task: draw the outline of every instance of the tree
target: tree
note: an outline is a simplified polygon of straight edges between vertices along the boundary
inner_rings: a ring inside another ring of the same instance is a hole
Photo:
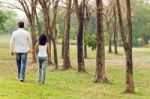
[[[134,91],[133,75],[133,69],[132,54],[132,26],[131,17],[131,13],[130,0],[126,0],[127,16],[127,22],[128,30],[127,34],[125,34],[123,26],[122,16],[121,11],[120,4],[120,0],[116,0],[117,6],[118,15],[120,28],[121,36],[123,41],[123,45],[126,57],[126,85],[125,92],[129,93],[133,93]]]
[[[104,53],[105,55],[104,40],[103,25],[103,5],[102,0],[96,0],[96,14],[97,22],[96,20],[97,24],[97,29],[96,29],[97,31],[96,36],[97,46],[96,61],[96,78],[94,82],[97,83],[103,83],[108,82],[108,80],[106,76],[105,69],[105,58]]]
[[[112,53],[113,52],[112,49],[112,40],[113,32],[110,26],[113,18],[112,7],[112,3],[114,2],[110,1],[107,3],[109,3],[104,9],[104,14],[106,22],[106,29],[108,33],[109,38],[108,47],[109,45],[108,49],[108,53]],[[105,10],[106,10],[106,11],[105,12]]]
[[[85,4],[84,18],[84,58],[87,58],[88,57],[87,52],[87,48],[88,44],[87,43],[89,39],[85,39],[88,38],[90,32],[89,29],[90,27],[89,26],[90,18],[93,13],[94,11],[95,13],[93,6],[91,6],[95,3],[93,2],[86,1]],[[92,23],[92,25],[93,25],[93,24]]]
[[[74,2],[75,10],[78,21],[78,27],[77,42],[77,55],[78,59],[77,57],[78,61],[78,71],[80,72],[84,72],[85,70],[84,60],[83,51],[83,36],[84,22],[84,18],[85,4],[85,0],[82,0],[79,6],[78,1],[79,0],[74,0]]]
[[[48,61],[50,65],[52,63],[51,54],[51,40],[49,36],[50,32],[49,30],[50,24],[49,10],[50,8],[50,1],[44,0],[39,0],[40,5],[41,5],[43,16],[43,27],[42,32],[45,33],[46,33],[47,37],[50,47],[50,49],[48,50],[50,50],[48,54]]]
[[[117,54],[118,54],[118,49],[117,48],[118,44],[117,43],[118,39],[117,28],[117,22],[116,9],[115,5],[113,3],[113,7],[114,19],[113,25],[114,39],[114,53]]]
[[[54,59],[55,68],[57,71],[58,67],[58,61],[57,52],[56,39],[57,30],[56,27],[56,21],[57,11],[59,0],[55,0],[57,1],[53,1],[53,6],[54,4],[53,9],[53,17],[49,30],[50,28],[50,37],[52,41],[53,45]]]
[[[39,0],[33,0],[29,1],[25,0],[17,0],[15,1],[15,4],[13,4],[6,2],[2,2],[5,3],[10,7],[8,8],[17,9],[18,9],[24,12],[27,18],[29,23],[29,27],[31,32],[32,42],[32,49],[34,50],[35,47],[34,47],[37,40],[36,39],[35,23],[35,21],[36,9],[38,1]],[[33,63],[36,62],[36,54],[35,53],[36,52],[32,53],[32,61]],[[17,4],[16,3],[18,4],[20,5],[15,5]]]
[[[67,0],[66,3],[67,1],[67,6],[65,16],[65,24],[64,37],[63,35],[64,39],[64,48],[63,52],[64,50],[63,54],[64,52],[63,57],[63,69],[67,69],[71,68],[70,60],[69,49],[69,40],[70,26],[70,22],[71,8],[71,1],[73,0]]]
[[[31,32],[32,36],[32,48],[34,51],[34,47],[36,42],[35,28],[34,25],[35,27],[35,22],[36,8],[38,0],[31,0],[30,2],[25,0],[16,0],[19,2],[19,5],[20,3],[22,7],[24,12],[25,12],[26,15],[28,20]],[[35,53],[31,53],[33,54],[32,57],[32,62],[36,62],[36,57]]]
[[[51,40],[53,44],[54,59],[55,69],[58,69],[58,62],[57,53],[56,40],[56,36],[55,38],[57,30],[56,29],[56,21],[57,11],[59,0],[54,0],[50,1],[46,0],[39,0],[39,2],[42,8],[43,16],[43,21],[44,19],[43,26],[43,31],[46,32],[48,40],[51,46]],[[53,15],[52,19],[51,21],[50,15],[50,11],[48,10],[52,9]],[[49,53],[49,61],[51,64],[51,53]],[[51,48],[50,49],[51,51]]]
[[[90,14],[88,1],[86,1],[85,6],[84,20],[84,41],[85,43],[85,38],[88,31],[88,26],[90,18]],[[88,44],[84,43],[84,58],[87,58],[87,45]]]

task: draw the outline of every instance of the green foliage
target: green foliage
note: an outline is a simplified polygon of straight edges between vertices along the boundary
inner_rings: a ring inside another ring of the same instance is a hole
[[[90,35],[88,34],[85,36],[84,43],[88,46],[94,51],[96,48],[96,36],[94,35]]]
[[[144,44],[148,44],[148,42],[150,39],[150,13],[149,15],[150,9],[150,4],[146,2],[144,2],[137,0],[136,5],[134,1],[134,8],[133,6],[134,11],[133,18],[132,16],[133,24],[133,45],[135,46],[139,46],[140,44],[139,40],[138,42],[139,37],[141,39],[143,39],[144,43]]]
[[[4,34],[8,33],[12,33],[14,30],[14,28],[15,30],[17,26],[16,21],[16,16],[17,16],[15,12],[11,10],[0,10],[0,33],[6,33]]]
[[[5,21],[8,19],[7,12],[6,12],[2,10],[0,10],[0,30],[4,30],[5,27],[4,26]]]
[[[70,30],[70,39],[75,40],[77,36],[77,29],[73,27],[71,27]]]

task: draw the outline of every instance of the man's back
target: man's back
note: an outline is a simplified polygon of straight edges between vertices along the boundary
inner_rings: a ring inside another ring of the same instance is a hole
[[[11,50],[13,50],[15,52],[22,53],[26,53],[29,49],[29,48],[31,45],[31,40],[30,35],[27,31],[22,28],[17,29],[14,33],[13,31],[11,42]]]

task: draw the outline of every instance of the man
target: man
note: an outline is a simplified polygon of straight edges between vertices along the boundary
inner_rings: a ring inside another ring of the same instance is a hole
[[[15,31],[13,32],[10,43],[10,50],[12,55],[16,54],[16,59],[18,70],[18,80],[21,80],[19,81],[24,82],[25,78],[25,73],[27,58],[27,53],[30,49],[32,45],[31,42],[31,38],[29,32],[27,32],[24,28],[24,22],[20,21],[19,23],[18,21],[18,26],[19,28]]]

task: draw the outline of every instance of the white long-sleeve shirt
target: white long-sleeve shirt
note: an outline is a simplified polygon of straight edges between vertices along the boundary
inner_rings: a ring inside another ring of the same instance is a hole
[[[27,51],[31,48],[32,44],[31,39],[29,32],[27,32],[24,28],[21,28],[17,29],[17,30],[13,32],[10,42],[10,50],[11,52],[22,53],[27,53]]]

